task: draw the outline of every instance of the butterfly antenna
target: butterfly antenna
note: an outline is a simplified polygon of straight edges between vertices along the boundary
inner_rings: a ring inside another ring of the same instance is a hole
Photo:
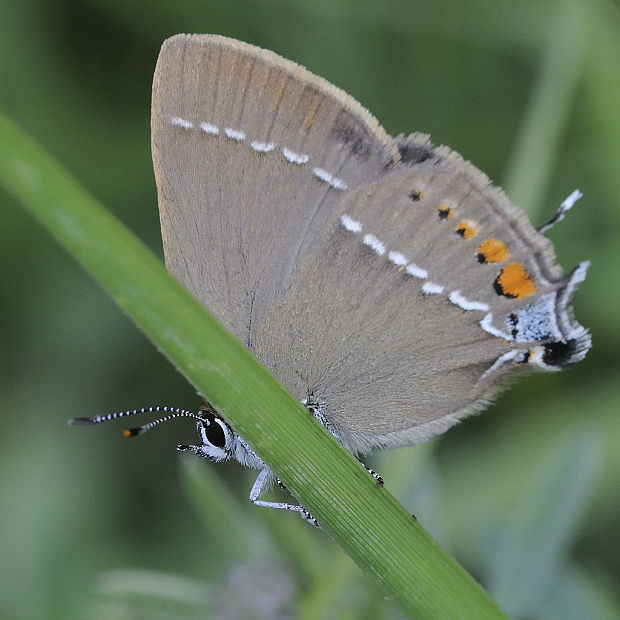
[[[191,418],[199,420],[200,416],[193,412],[174,407],[162,407],[158,406],[111,413],[103,416],[85,417],[81,417],[73,418],[68,421],[68,425],[81,426],[87,426],[94,425],[129,416],[147,413],[168,412],[168,415],[159,418],[139,427],[123,430],[123,436],[128,437],[139,436],[154,427],[162,423],[173,419],[182,417]]]

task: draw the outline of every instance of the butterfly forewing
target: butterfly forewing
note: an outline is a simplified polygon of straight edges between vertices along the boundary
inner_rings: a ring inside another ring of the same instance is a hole
[[[245,343],[252,346],[254,326],[258,325],[277,293],[285,287],[298,262],[347,190],[381,175],[390,162],[398,159],[398,150],[373,117],[352,98],[296,64],[257,47],[213,35],[181,35],[168,40],[161,50],[154,78],[152,113],[152,147],[167,268]]]

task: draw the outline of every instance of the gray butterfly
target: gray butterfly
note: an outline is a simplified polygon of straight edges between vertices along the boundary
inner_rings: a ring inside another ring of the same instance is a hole
[[[485,407],[507,377],[528,369],[558,370],[582,359],[590,347],[590,335],[574,318],[568,305],[577,285],[586,277],[587,261],[565,276],[554,262],[553,246],[482,172],[447,147],[434,148],[426,135],[390,138],[367,110],[344,92],[292,62],[252,45],[214,35],[178,35],[164,42],[155,71],[152,108],[152,147],[166,266],[175,277],[242,341],[347,449],[360,455],[372,449],[413,445],[442,433],[462,418]],[[182,415],[197,418],[199,445],[178,447],[217,461],[231,459],[261,470],[249,498],[257,504],[298,511],[312,519],[300,505],[261,501],[261,494],[274,479],[271,470],[209,405],[198,414],[173,409],[163,420]],[[545,229],[560,220],[580,195],[572,193]],[[91,424],[135,413],[125,412],[73,421]],[[136,435],[158,423],[158,419],[134,431]]]

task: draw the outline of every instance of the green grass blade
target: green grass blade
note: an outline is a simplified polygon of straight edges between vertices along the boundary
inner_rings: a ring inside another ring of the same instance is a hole
[[[274,470],[299,500],[318,518],[327,532],[368,572],[409,615],[419,618],[496,618],[505,616],[465,571],[431,539],[385,489],[379,489],[372,478],[232,336],[167,273],[159,260],[34,142],[4,116],[0,115],[0,180],[93,276],[139,327],[200,392],[207,394],[211,402]]]
[[[507,193],[515,203],[525,208],[532,218],[545,222],[545,213],[551,214],[556,207],[543,208],[542,203],[555,162],[560,149],[560,143],[574,99],[576,86],[582,75],[582,67],[587,49],[589,26],[593,13],[592,6],[579,0],[560,0],[555,3],[553,25],[549,36],[539,73],[513,153],[504,186]]]

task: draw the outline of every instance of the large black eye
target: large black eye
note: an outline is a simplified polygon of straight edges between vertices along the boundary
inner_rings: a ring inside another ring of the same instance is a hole
[[[226,445],[226,436],[223,429],[222,423],[219,419],[212,415],[208,415],[204,421],[202,422],[207,440],[214,446],[224,449]]]

